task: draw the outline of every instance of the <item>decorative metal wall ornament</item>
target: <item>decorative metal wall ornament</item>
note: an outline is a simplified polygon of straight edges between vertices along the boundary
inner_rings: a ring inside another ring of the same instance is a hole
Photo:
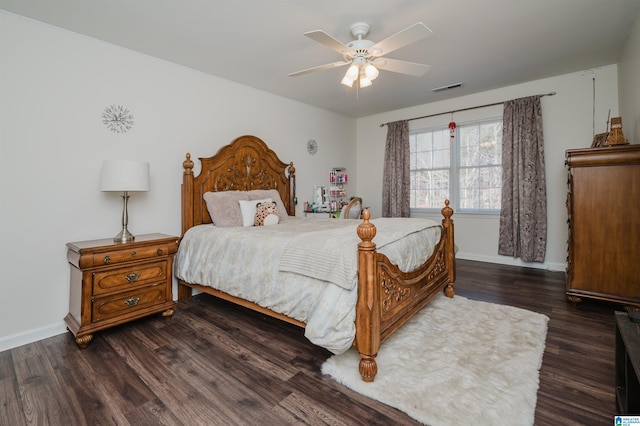
[[[109,130],[115,133],[125,133],[133,127],[134,123],[133,119],[134,117],[128,109],[120,105],[112,105],[104,109],[102,116],[103,122]]]
[[[307,150],[309,154],[314,155],[317,153],[318,146],[316,141],[312,139],[310,139],[307,143]]]

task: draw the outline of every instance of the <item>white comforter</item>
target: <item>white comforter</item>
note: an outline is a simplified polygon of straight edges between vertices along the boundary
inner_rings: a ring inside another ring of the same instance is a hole
[[[280,264],[289,247],[304,248],[307,241],[311,253],[319,247],[335,247],[334,255],[357,258],[357,244],[361,241],[355,232],[360,220],[292,218],[275,226],[257,227],[216,227],[210,224],[193,227],[183,237],[176,257],[175,273],[178,278],[187,282],[210,286],[230,294],[253,302],[306,323],[305,336],[313,343],[337,354],[346,351],[352,344],[355,334],[355,306],[357,298],[357,271],[351,271],[352,283],[346,286],[315,278],[313,273],[303,274],[283,270],[296,270]],[[424,262],[431,254],[440,237],[440,226],[435,222],[424,219],[384,219],[371,220],[377,226],[377,234],[373,241],[381,244],[376,248],[404,271],[410,271]]]

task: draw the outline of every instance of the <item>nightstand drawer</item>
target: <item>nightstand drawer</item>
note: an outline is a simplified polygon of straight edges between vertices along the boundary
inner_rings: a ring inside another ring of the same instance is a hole
[[[169,244],[164,245],[158,245],[147,247],[142,247],[132,248],[125,250],[118,250],[95,254],[93,255],[92,264],[96,266],[101,265],[107,265],[142,260],[161,256],[165,256],[170,253],[169,250]]]
[[[127,290],[146,285],[152,282],[162,280],[166,280],[167,272],[167,263],[165,260],[141,265],[139,264],[121,268],[93,273],[93,280],[92,295],[98,295]]]
[[[152,307],[167,300],[167,287],[165,283],[160,283],[152,286],[139,289],[135,291],[131,291],[101,298],[97,298],[92,301],[92,322],[97,322],[129,314],[145,308]]]

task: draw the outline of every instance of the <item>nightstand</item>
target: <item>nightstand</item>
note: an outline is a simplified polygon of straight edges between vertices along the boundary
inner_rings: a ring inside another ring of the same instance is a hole
[[[69,313],[64,319],[78,346],[85,348],[92,341],[94,332],[112,327],[152,314],[161,313],[165,317],[170,318],[176,305],[172,295],[172,271],[173,259],[178,247],[178,237],[160,234],[137,235],[135,241],[127,243],[115,243],[112,238],[68,243],[67,257],[70,267],[70,294]]]

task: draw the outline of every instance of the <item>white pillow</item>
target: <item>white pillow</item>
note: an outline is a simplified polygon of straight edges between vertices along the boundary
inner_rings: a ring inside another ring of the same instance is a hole
[[[257,204],[265,202],[272,202],[272,198],[265,198],[267,199],[253,200],[239,200],[240,210],[241,210],[243,226],[254,226],[254,222],[257,209]]]

